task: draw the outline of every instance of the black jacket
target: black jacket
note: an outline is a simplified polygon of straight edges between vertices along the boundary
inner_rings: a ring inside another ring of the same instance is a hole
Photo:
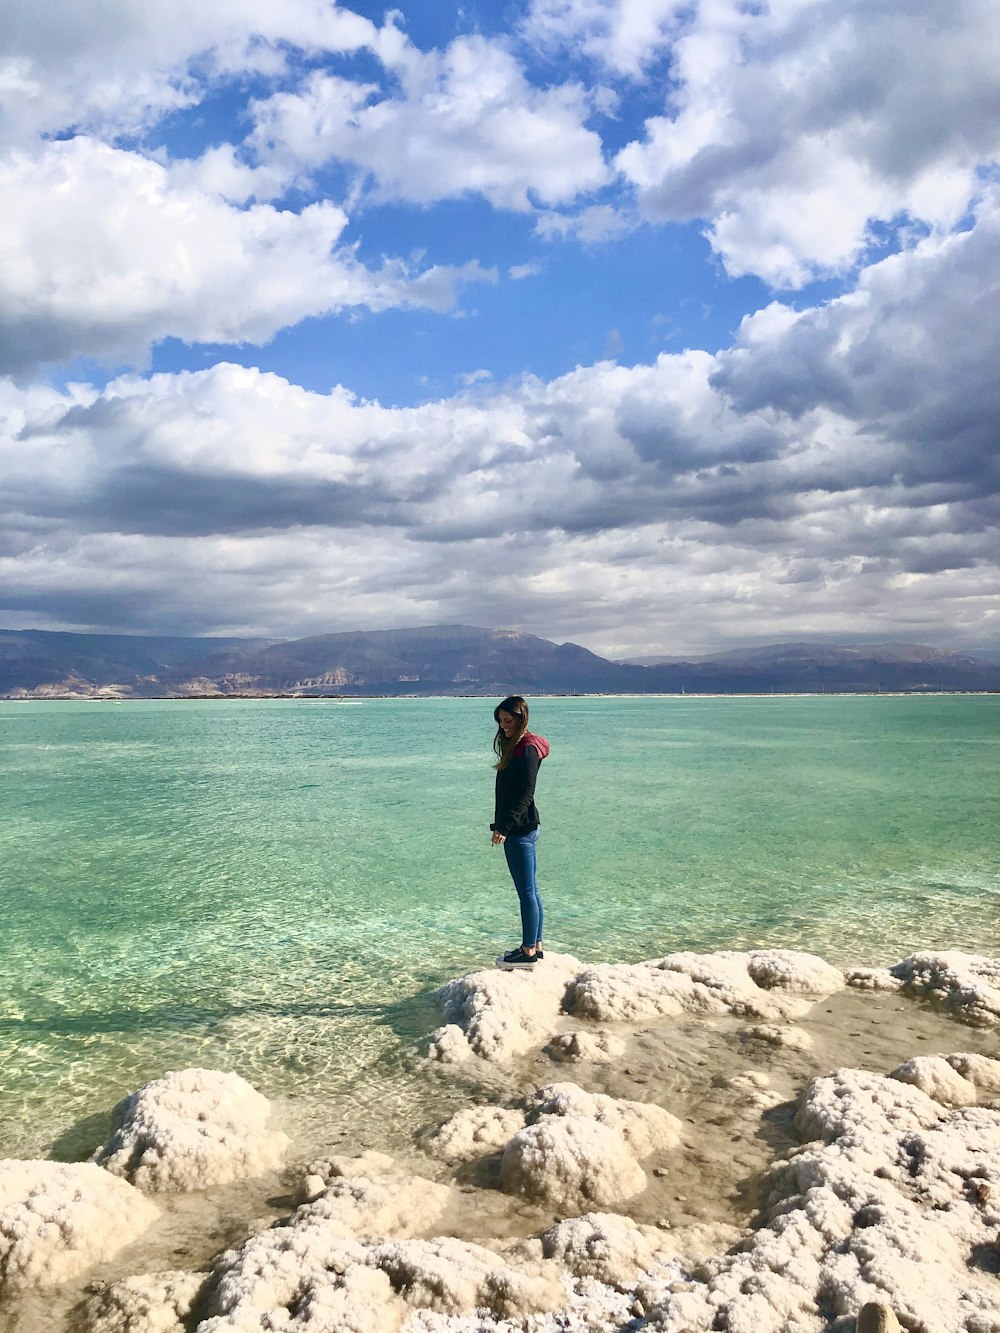
[[[535,786],[540,762],[548,755],[550,747],[546,740],[529,732],[519,742],[507,767],[496,774],[495,813],[491,829],[506,836],[525,834],[539,828],[540,818],[534,800]]]

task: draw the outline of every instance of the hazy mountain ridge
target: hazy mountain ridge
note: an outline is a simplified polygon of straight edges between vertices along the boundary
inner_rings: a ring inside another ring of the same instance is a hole
[[[525,632],[443,624],[409,629],[333,633],[290,641],[63,634],[52,631],[0,631],[0,696],[11,698],[102,697],[160,697],[355,694],[432,694],[722,692],[741,693],[894,690],[1000,690],[1000,665],[968,655],[914,644],[879,644],[864,646],[793,643],[640,664],[609,661],[572,642],[558,644]]]

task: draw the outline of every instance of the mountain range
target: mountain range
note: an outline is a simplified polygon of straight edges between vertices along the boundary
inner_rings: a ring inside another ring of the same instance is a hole
[[[292,640],[79,634],[36,630],[0,630],[0,698],[109,698],[372,695],[503,695],[509,693],[721,693],[1000,690],[1000,664],[970,655],[918,645],[885,643],[861,646],[797,643],[683,658],[645,658],[629,662],[609,661],[574,643],[559,644],[519,631],[440,625],[409,629],[337,633]]]

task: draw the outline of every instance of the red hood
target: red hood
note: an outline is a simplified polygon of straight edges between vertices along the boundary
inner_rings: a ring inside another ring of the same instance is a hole
[[[550,752],[550,744],[545,738],[527,731],[516,746],[512,757],[516,758],[521,756],[528,745],[536,749],[540,761],[547,757]]]

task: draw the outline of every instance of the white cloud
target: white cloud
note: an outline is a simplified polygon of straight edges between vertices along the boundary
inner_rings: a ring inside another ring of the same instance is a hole
[[[680,20],[689,7],[685,0],[533,0],[522,28],[525,38],[545,48],[582,53],[606,66],[615,73],[633,78],[640,78],[645,67],[665,51]]]
[[[61,0],[39,5],[27,0],[5,0],[0,24],[0,124],[5,141],[27,145],[37,136],[72,129],[100,137],[141,131],[167,112],[200,101],[206,83],[239,73],[279,73],[286,62],[286,44],[311,52],[344,52],[364,47],[392,49],[395,40],[358,14],[324,0],[213,0],[207,4],[197,0],[103,0],[98,6]]]
[[[934,229],[951,229],[978,193],[980,167],[1000,154],[1000,104],[997,99],[996,53],[1000,48],[1000,10],[989,0],[959,0],[945,11],[932,2],[872,6],[862,0],[791,0],[765,7],[747,6],[736,0],[699,0],[672,50],[673,88],[666,114],[647,120],[645,138],[627,145],[615,159],[649,218],[659,220],[709,219],[708,233],[731,275],[755,273],[778,286],[797,286],[816,274],[840,272],[854,264],[870,240],[870,224],[905,218]]]
[[[339,241],[348,218],[330,202],[313,203],[297,214],[261,204],[241,211],[220,198],[177,185],[168,170],[146,158],[80,137],[47,145],[36,154],[15,151],[0,160],[0,207],[5,221],[0,240],[0,368],[10,373],[80,354],[141,362],[150,343],[167,335],[198,342],[263,342],[284,326],[308,317],[359,305],[375,311],[399,304],[445,310],[454,303],[456,283],[497,277],[473,264],[457,269],[438,267],[412,274],[396,260],[377,272],[367,271]]]
[[[422,52],[403,46],[390,64],[399,84],[399,93],[383,95],[378,85],[357,83],[319,70],[297,91],[277,94],[253,106],[257,125],[250,142],[262,162],[283,170],[290,179],[332,162],[349,164],[369,180],[373,197],[424,203],[477,193],[499,208],[527,211],[538,201],[547,206],[564,204],[610,180],[599,136],[584,126],[590,110],[581,86],[565,84],[543,89],[532,86],[505,45],[477,37],[462,37],[440,52]]]
[[[6,498],[0,581],[11,590],[0,612],[66,621],[73,606],[93,624],[283,633],[432,620],[510,620],[548,636],[580,636],[597,647],[706,650],[753,625],[755,634],[851,632],[975,642],[997,619],[995,436],[1000,404],[995,368],[1000,330],[1000,200],[990,194],[967,232],[926,241],[865,271],[855,292],[802,313],[774,305],[746,321],[732,350],[663,355],[646,367],[600,363],[547,382],[535,380],[402,410],[358,401],[344,390],[318,395],[261,372],[223,364],[197,374],[121,379],[103,391],[6,388],[0,397],[0,493]],[[252,585],[260,609],[254,624],[234,626],[232,608]],[[638,622],[657,625],[647,643],[622,638]]]
[[[618,238],[635,229],[639,221],[622,208],[609,204],[595,204],[583,208],[574,214],[547,211],[537,214],[535,230],[542,239],[549,240],[574,238],[586,244],[595,244]]]

